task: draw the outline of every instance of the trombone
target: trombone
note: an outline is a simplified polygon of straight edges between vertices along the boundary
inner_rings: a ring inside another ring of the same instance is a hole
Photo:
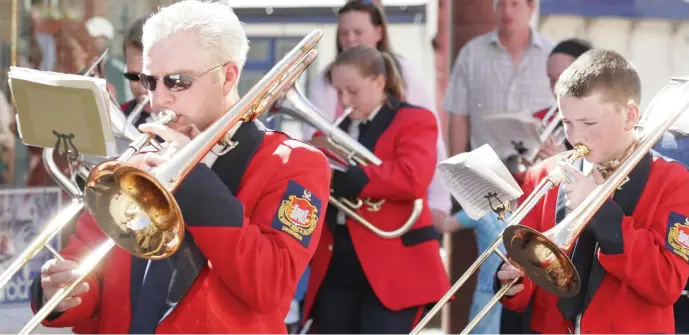
[[[622,164],[575,209],[553,228],[542,234],[528,227],[518,224],[547,191],[543,188],[551,188],[560,182],[567,181],[561,169],[554,169],[536,188],[508,221],[508,225],[499,238],[472,265],[414,329],[411,334],[418,333],[478,268],[492,252],[496,252],[504,260],[522,268],[524,272],[534,283],[548,292],[564,297],[577,294],[580,288],[580,280],[575,268],[567,255],[572,249],[577,239],[600,207],[625,181],[627,176],[664,133],[689,107],[689,101],[685,98],[689,92],[689,77],[674,78],[654,98],[644,115],[651,116],[661,115],[660,119],[644,120],[644,126],[640,138],[632,147],[629,154]],[[503,286],[461,333],[465,334],[472,330],[509,289],[522,279],[518,278]],[[578,143],[566,160],[570,163],[588,154],[588,148]],[[497,247],[502,240],[510,258],[498,251]]]
[[[115,245],[138,257],[154,260],[167,258],[178,250],[184,237],[184,224],[180,209],[172,194],[191,171],[218,142],[230,148],[234,145],[230,140],[242,124],[253,121],[269,106],[297,79],[316,57],[318,52],[314,48],[322,36],[322,30],[315,30],[307,36],[294,48],[234,106],[218,120],[183,147],[174,157],[151,172],[139,168],[121,159],[100,163],[91,172],[84,191],[84,204],[105,234],[110,238],[102,244],[79,265],[80,276],[69,285],[60,289],[36,314],[19,333],[27,333],[36,328],[74,288],[88,276]],[[167,108],[158,114],[171,117],[173,123],[176,114]],[[142,148],[146,142],[142,140],[132,144]],[[149,139],[153,135],[145,134]]]
[[[534,190],[514,212],[506,219],[507,213],[509,210],[509,202],[493,208],[501,220],[505,221],[508,226],[513,226],[519,224],[545,195],[554,187],[565,181],[566,178],[560,169],[555,169],[536,186]],[[434,306],[412,331],[411,334],[418,334],[449,300],[479,268],[492,253],[494,252],[506,262],[510,262],[506,255],[498,249],[503,240],[504,231],[492,244],[489,248],[485,250],[469,268],[450,289]],[[509,289],[520,281],[520,277],[511,281],[508,285],[504,285],[469,324],[464,329],[460,334],[468,334],[506,293]],[[570,164],[581,158],[585,157],[589,153],[589,149],[583,144],[577,144],[563,159],[564,162]]]
[[[346,153],[346,157],[338,157],[344,161],[363,166],[370,164],[381,165],[382,161],[373,153],[338,127],[339,123],[351,113],[351,109],[347,109],[342,117],[334,124],[328,121],[305,96],[296,85],[292,85],[285,93],[283,98],[277,101],[277,106],[281,108],[281,112],[307,123],[319,130],[327,136],[329,143],[342,153]],[[352,218],[382,238],[397,238],[408,232],[418,219],[423,209],[423,199],[415,199],[411,213],[407,220],[397,229],[389,231],[380,229],[360,215],[358,211],[365,209],[371,212],[379,211],[385,200],[374,201],[370,199],[358,199],[352,200],[341,197],[335,197],[331,194],[329,198],[329,202]],[[336,168],[331,161],[331,168]],[[334,151],[329,153],[338,156]]]
[[[628,154],[620,159],[622,163],[613,168],[614,172],[600,185],[577,207],[559,223],[554,227],[542,233],[526,226],[518,225],[507,227],[502,235],[506,250],[513,262],[519,265],[532,282],[550,293],[564,297],[576,295],[580,289],[581,283],[576,269],[567,255],[571,253],[578,238],[601,206],[627,179],[627,176],[662,136],[689,107],[689,101],[682,101],[689,90],[689,78],[673,78],[667,86],[656,96],[647,110],[646,115],[651,116],[661,115],[660,119],[649,120],[637,141],[627,150]],[[661,100],[663,94],[678,94],[674,98]],[[662,101],[662,107],[653,106],[659,102]],[[661,111],[654,112],[654,107]]]

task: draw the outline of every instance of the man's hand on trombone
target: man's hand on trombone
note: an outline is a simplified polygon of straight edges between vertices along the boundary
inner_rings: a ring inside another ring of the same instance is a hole
[[[199,129],[187,118],[183,116],[179,116],[177,121],[169,127],[155,123],[146,123],[139,126],[139,130],[143,132],[147,132],[160,137],[165,141],[161,144],[164,149],[158,153],[149,152],[137,159],[133,159],[132,162],[142,168],[148,169],[159,166],[168,160],[195,137],[200,133]]]
[[[79,277],[78,269],[79,263],[69,260],[65,260],[51,259],[42,266],[41,271],[41,286],[43,291],[44,301],[50,300],[60,288],[67,286],[71,282]],[[80,305],[82,301],[80,296],[88,292],[90,287],[87,282],[82,282],[61,302],[57,306],[54,311],[57,312],[62,312]]]

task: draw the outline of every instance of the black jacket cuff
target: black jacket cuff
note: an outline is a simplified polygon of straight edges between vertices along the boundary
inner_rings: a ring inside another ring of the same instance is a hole
[[[503,261],[501,261],[494,274],[493,282],[493,286],[494,294],[497,294],[501,287],[500,281],[497,276],[498,271],[500,270],[505,262]],[[504,298],[508,298],[506,295]]]
[[[624,253],[624,248],[622,228],[622,222],[625,216],[621,207],[609,198],[600,208],[596,214],[592,218],[589,227],[592,231],[602,252],[609,255],[620,254]]]
[[[188,175],[185,179],[179,186],[174,195],[182,213],[186,225],[192,227],[208,226],[241,227],[243,223],[243,217],[244,213],[243,204],[233,195],[229,189],[217,175],[206,164],[198,164]]]
[[[346,172],[336,171],[334,172],[331,184],[333,191],[333,195],[338,197],[353,198],[357,198],[363,189],[368,183],[369,179],[361,167],[355,166],[350,166]]]
[[[33,280],[31,288],[31,302],[34,307],[35,311],[37,311],[43,308],[43,301],[44,297],[42,292],[41,279],[40,275],[35,279]],[[64,312],[51,312],[46,318],[47,321],[52,321],[56,319],[61,316]]]

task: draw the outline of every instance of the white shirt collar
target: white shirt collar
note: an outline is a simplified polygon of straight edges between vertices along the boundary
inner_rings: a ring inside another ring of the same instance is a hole
[[[378,114],[382,107],[382,103],[378,105],[368,117],[363,121],[368,122],[374,119],[377,114]]]

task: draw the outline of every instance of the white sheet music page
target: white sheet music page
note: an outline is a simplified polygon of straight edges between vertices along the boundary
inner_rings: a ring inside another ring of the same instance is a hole
[[[530,153],[540,147],[540,143],[539,139],[540,135],[539,126],[542,121],[534,117],[532,112],[528,111],[512,111],[505,113],[491,114],[484,116],[484,122],[490,123],[494,129],[499,129],[502,138],[505,139],[505,143],[510,145],[511,148],[514,144],[511,142],[520,142]],[[504,158],[517,153],[516,147],[508,153],[502,152],[499,154]]]
[[[489,145],[484,145],[472,151],[459,154],[442,161],[437,167],[445,186],[452,194],[469,216],[473,219],[479,219],[492,210],[491,203],[486,196],[490,194],[496,195],[491,200],[495,207],[499,206],[498,199],[503,203],[514,200],[521,196],[523,192],[516,181],[494,151]]]

